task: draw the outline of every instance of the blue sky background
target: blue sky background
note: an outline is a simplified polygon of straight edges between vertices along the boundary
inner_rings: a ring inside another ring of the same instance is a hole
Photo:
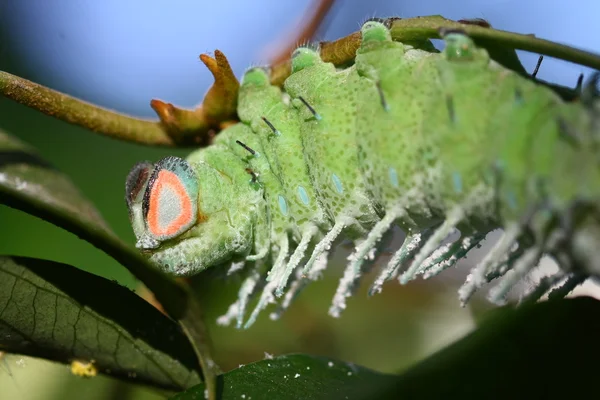
[[[239,76],[250,64],[268,61],[267,49],[292,32],[311,0],[284,1],[264,0],[241,1],[223,0],[217,2],[197,0],[130,0],[76,1],[54,0],[3,0],[0,4],[0,29],[4,30],[6,41],[0,45],[0,53],[9,49],[12,56],[27,67],[26,72],[29,78],[92,102],[141,116],[153,116],[148,103],[151,98],[159,98],[180,105],[190,107],[198,103],[211,82],[209,74],[197,58],[200,53],[212,51],[217,48],[225,52]],[[459,1],[341,0],[327,27],[320,34],[320,39],[335,39],[357,29],[364,17],[398,15],[402,17],[437,14],[452,18],[482,17],[489,20],[494,27],[524,33],[535,33],[539,36],[600,52],[597,29],[600,2],[593,0],[547,0],[543,2],[530,0],[467,0]],[[541,78],[571,85],[584,68],[546,60],[539,74]],[[528,55],[523,58],[526,65],[532,70],[538,55]]]

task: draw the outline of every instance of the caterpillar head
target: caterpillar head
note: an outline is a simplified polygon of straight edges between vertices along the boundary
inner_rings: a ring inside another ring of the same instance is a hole
[[[251,229],[242,223],[236,222],[235,213],[229,211],[236,208],[237,197],[227,190],[220,191],[219,172],[205,163],[190,163],[178,157],[167,157],[154,164],[147,162],[140,163],[133,167],[126,180],[126,198],[131,223],[137,240],[135,245],[156,265],[167,272],[182,275],[195,273],[226,260],[250,242]],[[208,199],[201,202],[200,197],[203,192]]]
[[[156,249],[162,243],[179,236],[196,224],[198,217],[198,195],[199,191],[198,182],[192,167],[185,161],[177,157],[166,157],[154,165],[148,162],[139,163],[133,167],[126,180],[126,200],[133,229],[137,239],[136,247],[145,250]]]

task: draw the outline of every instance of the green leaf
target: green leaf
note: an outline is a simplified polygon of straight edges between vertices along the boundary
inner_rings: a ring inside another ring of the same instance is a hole
[[[94,360],[94,364],[100,372],[166,389],[180,390],[199,383],[198,364],[192,348],[178,325],[128,289],[105,279],[64,264],[30,258],[0,256],[0,350],[50,359],[66,363],[76,360],[87,361]]]
[[[86,240],[113,257],[145,283],[159,296],[161,292],[170,293],[166,296],[175,299],[180,296],[179,302],[185,305],[185,293],[170,279],[148,263],[139,253],[120,240],[107,225],[93,205],[85,198],[66,176],[39,157],[33,149],[15,138],[0,131],[0,203],[7,205],[44,219],[73,233]]]
[[[307,355],[292,355],[263,360],[239,368],[218,377],[218,391],[222,399],[381,399],[435,399],[526,398],[530,399],[563,398],[581,398],[585,395],[597,395],[597,369],[593,367],[600,358],[600,347],[596,345],[600,334],[600,301],[590,298],[576,298],[525,305],[515,309],[509,307],[493,311],[477,330],[397,376],[384,374],[351,364]],[[201,399],[205,387],[201,384],[173,397],[178,400]],[[364,345],[369,346],[369,338],[364,338]]]
[[[24,211],[61,227],[79,236],[114,258],[145,284],[151,290],[170,316],[179,321],[195,352],[202,366],[203,374],[211,389],[218,368],[210,358],[209,341],[201,308],[185,284],[177,282],[153,266],[136,250],[126,244],[111,231],[90,202],[81,195],[68,178],[40,158],[31,147],[0,131],[0,203]]]
[[[87,225],[93,227],[107,235],[114,235],[95,207],[75,188],[69,179],[44,160],[38,156],[33,148],[0,131],[0,185],[5,195],[9,195],[9,190],[14,197],[28,198],[35,197],[38,203],[46,203],[50,207],[69,213]],[[2,203],[8,203],[10,199],[3,196]],[[42,207],[38,207],[37,212],[43,212]]]
[[[232,399],[245,399],[249,400],[268,399],[321,399],[368,398],[369,394],[375,386],[389,386],[395,383],[396,377],[392,375],[382,374],[360,366],[323,357],[298,354],[280,356],[272,359],[267,359],[246,365],[218,377],[219,398],[223,400]],[[204,385],[201,384],[175,396],[173,400],[182,400],[203,399]]]

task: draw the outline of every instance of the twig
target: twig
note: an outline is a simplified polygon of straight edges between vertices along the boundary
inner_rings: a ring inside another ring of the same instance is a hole
[[[517,49],[529,51],[561,59],[600,70],[600,57],[595,54],[557,43],[527,35],[504,31],[471,24],[463,24],[438,16],[428,16],[415,18],[395,20],[391,26],[391,32],[394,40],[405,42],[418,41],[425,39],[436,39],[441,38],[439,32],[441,28],[462,30],[476,41],[480,40]],[[361,37],[359,31],[334,42],[321,43],[321,55],[324,60],[338,64],[342,64],[352,60],[355,52],[360,45]]]
[[[151,105],[160,118],[159,122],[134,118],[86,102],[0,70],[0,94],[17,102],[64,121],[113,138],[154,146],[179,146],[192,145],[200,147],[210,144],[212,138],[224,125],[237,120],[236,112],[239,84],[224,54],[216,49],[214,58],[204,54],[199,57],[214,76],[215,82],[207,93],[202,104],[194,110],[185,110],[159,100],[152,100]]]
[[[440,29],[455,29],[463,31],[472,38],[480,45],[487,48],[494,45],[523,50],[557,58],[600,70],[600,56],[596,54],[532,36],[493,29],[488,27],[470,23],[460,23],[438,16],[432,16],[393,20],[391,27],[391,32],[394,40],[404,42],[421,42],[426,39],[440,39]],[[361,42],[361,32],[355,32],[347,36],[332,42],[322,42],[320,46],[320,53],[323,60],[338,65],[342,65],[352,61]],[[271,74],[271,82],[280,86],[290,73],[289,63],[280,63],[273,66]]]
[[[158,122],[134,118],[102,108],[5,72],[0,71],[0,93],[6,97],[22,104],[69,123],[74,124],[104,135],[111,137],[143,144],[161,146],[174,146],[175,142],[161,127]]]

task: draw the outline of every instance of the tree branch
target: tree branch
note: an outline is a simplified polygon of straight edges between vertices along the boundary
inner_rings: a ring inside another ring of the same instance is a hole
[[[161,146],[174,146],[175,142],[162,128],[158,122],[134,118],[99,107],[3,71],[0,71],[0,93],[10,99],[51,116],[107,136],[128,141],[150,145]]]

